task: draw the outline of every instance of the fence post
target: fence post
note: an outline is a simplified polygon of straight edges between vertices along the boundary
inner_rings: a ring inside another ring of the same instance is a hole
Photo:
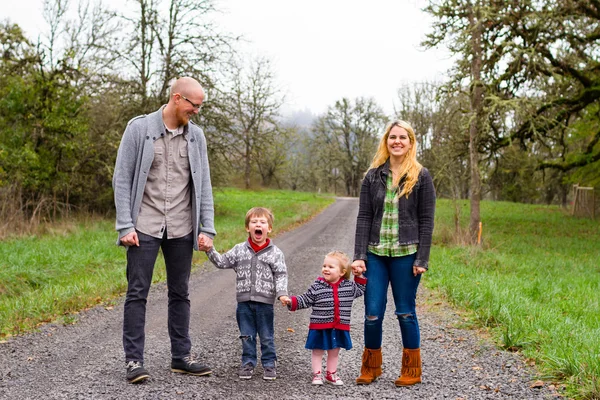
[[[572,210],[572,215],[574,216],[576,211],[577,199],[579,191],[577,190],[578,186],[576,183],[574,186],[573,184],[573,190],[574,194]]]

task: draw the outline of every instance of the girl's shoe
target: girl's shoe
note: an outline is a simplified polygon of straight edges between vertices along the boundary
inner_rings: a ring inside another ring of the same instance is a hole
[[[337,376],[337,371],[332,372],[328,371],[327,370],[325,378],[325,382],[336,386],[340,386],[343,385],[343,381]]]
[[[315,385],[322,385],[323,383],[323,376],[321,372],[320,371],[316,373],[313,373],[312,384]]]

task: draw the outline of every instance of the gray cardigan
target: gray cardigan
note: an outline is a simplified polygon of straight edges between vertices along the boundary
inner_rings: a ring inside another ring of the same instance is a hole
[[[288,282],[286,265],[283,252],[271,242],[264,248],[255,253],[249,242],[245,241],[236,245],[230,250],[222,255],[213,248],[206,253],[209,259],[217,268],[224,269],[233,268],[236,273],[236,297],[238,302],[255,301],[272,305],[279,296],[287,296],[287,288]]]
[[[149,171],[154,157],[154,143],[165,130],[162,114],[163,105],[159,110],[150,114],[137,117],[129,121],[119,146],[113,178],[113,184],[116,212],[116,229],[119,233],[117,244],[119,244],[122,237],[135,230],[135,225],[139,212]],[[194,238],[203,233],[212,238],[216,235],[214,224],[214,209],[206,142],[202,129],[190,121],[186,127],[192,189],[192,220]],[[194,248],[198,250],[197,240],[194,240]]]

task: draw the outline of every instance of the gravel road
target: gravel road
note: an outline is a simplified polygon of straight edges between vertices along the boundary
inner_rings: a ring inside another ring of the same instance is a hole
[[[418,312],[422,334],[423,384],[397,389],[393,383],[399,371],[401,359],[401,345],[397,321],[390,306],[384,322],[383,374],[374,384],[359,387],[353,383],[360,368],[362,349],[362,322],[364,309],[361,300],[354,303],[351,334],[355,348],[340,353],[339,375],[346,383],[340,387],[327,386],[313,387],[310,382],[310,351],[303,348],[308,329],[309,309],[293,313],[280,306],[276,306],[275,325],[278,360],[278,379],[264,382],[260,366],[251,380],[241,382],[236,375],[241,352],[235,315],[234,272],[215,269],[205,263],[192,277],[190,284],[192,307],[191,333],[194,352],[214,370],[210,377],[197,377],[171,373],[169,368],[170,352],[166,323],[166,288],[164,284],[154,285],[149,296],[145,364],[152,377],[144,384],[132,385],[126,382],[121,340],[122,300],[113,308],[98,307],[80,315],[78,323],[68,326],[47,324],[37,333],[14,338],[0,345],[0,399],[243,399],[314,399],[319,398],[370,399],[546,399],[557,395],[546,387],[535,389],[530,387],[534,379],[533,372],[514,354],[500,351],[474,332],[457,328],[460,318],[447,306],[425,301],[430,294],[421,287]],[[291,294],[303,293],[319,273],[324,254],[336,248],[352,255],[354,230],[358,204],[357,199],[342,198],[308,223],[292,231],[277,236],[273,241],[285,252],[289,273],[289,289]]]

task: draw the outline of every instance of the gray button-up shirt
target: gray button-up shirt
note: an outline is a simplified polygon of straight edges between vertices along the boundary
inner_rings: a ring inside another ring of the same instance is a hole
[[[179,238],[188,234],[193,230],[192,221],[191,192],[190,183],[190,167],[188,153],[187,127],[180,127],[174,131],[170,131],[165,126],[165,132],[154,142],[154,157],[147,179],[137,222],[136,229],[145,234],[158,238],[162,238],[166,229],[168,239]]]

